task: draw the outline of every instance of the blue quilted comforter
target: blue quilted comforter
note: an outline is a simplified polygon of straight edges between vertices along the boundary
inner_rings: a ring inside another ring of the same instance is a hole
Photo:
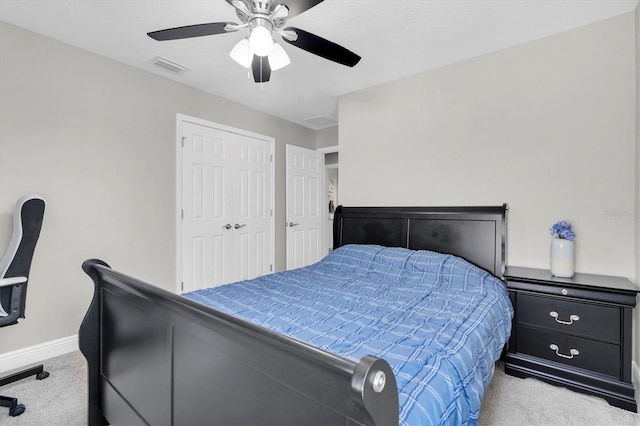
[[[373,355],[385,359],[394,371],[398,385],[400,408],[400,423],[404,425],[455,424],[476,424],[483,394],[493,375],[493,367],[509,337],[513,312],[505,285],[495,277],[458,257],[431,252],[363,245],[350,245],[335,250],[318,263],[304,268],[265,276],[252,280],[186,293],[186,297],[214,308],[259,324],[336,354],[358,360],[365,355]]]

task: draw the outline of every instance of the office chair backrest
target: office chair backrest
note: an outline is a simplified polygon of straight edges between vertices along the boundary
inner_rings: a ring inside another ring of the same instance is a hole
[[[16,323],[18,318],[24,318],[26,299],[26,288],[33,256],[42,225],[45,207],[45,200],[39,195],[31,194],[22,197],[17,201],[14,213],[12,237],[3,257],[0,261],[0,279],[16,277],[27,277],[27,282],[14,286],[13,285],[0,287],[0,303],[5,311],[12,317],[17,317],[7,324],[0,315],[0,326],[10,325]],[[19,300],[15,296],[14,291],[19,291]],[[16,303],[19,304],[19,311],[15,311]]]

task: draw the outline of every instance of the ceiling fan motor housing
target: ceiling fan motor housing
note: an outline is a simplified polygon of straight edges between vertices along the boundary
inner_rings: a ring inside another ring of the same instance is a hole
[[[278,29],[282,27],[286,21],[287,14],[286,7],[287,6],[277,5],[272,12],[271,7],[271,0],[253,0],[246,4],[247,9],[240,7],[236,7],[236,14],[243,24],[247,24],[252,28],[259,26],[263,26],[270,30]],[[282,6],[283,11],[275,12]],[[245,0],[237,0],[242,2]]]
[[[251,2],[250,2],[252,6],[251,10],[255,11],[253,12],[267,15],[271,13],[271,0],[251,0]]]

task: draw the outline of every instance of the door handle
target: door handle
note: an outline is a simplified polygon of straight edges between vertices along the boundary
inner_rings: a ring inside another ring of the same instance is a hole
[[[288,222],[290,223],[286,223],[286,226],[291,227],[297,226],[300,224],[298,223]]]
[[[232,225],[231,224],[227,224],[222,227],[223,228],[227,230],[231,229],[232,227]]]
[[[239,229],[246,226],[246,224],[239,225],[237,222],[234,226],[235,229]]]

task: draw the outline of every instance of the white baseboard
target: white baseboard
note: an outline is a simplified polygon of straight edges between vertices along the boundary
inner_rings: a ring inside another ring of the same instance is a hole
[[[0,354],[0,373],[23,367],[32,364],[39,363],[49,358],[58,356],[78,350],[78,335],[73,335],[67,337],[17,350]]]

